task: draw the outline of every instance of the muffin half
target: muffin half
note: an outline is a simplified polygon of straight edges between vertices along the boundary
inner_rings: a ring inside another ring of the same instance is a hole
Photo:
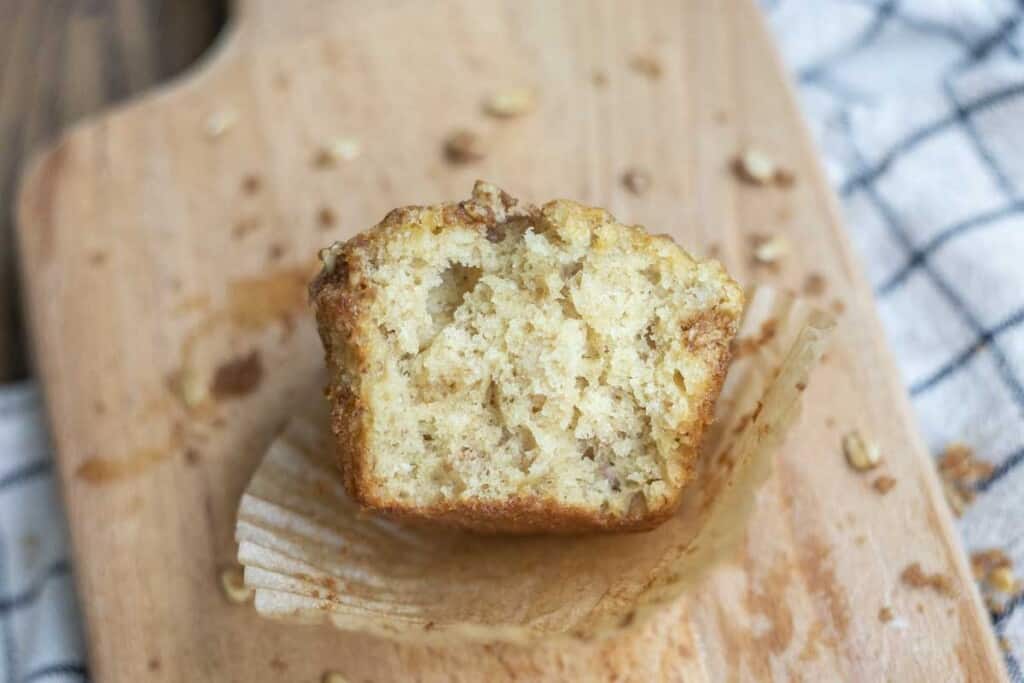
[[[491,184],[477,182],[471,199],[460,203],[395,209],[375,228],[321,251],[323,269],[310,288],[330,375],[328,390],[337,455],[348,491],[362,506],[397,517],[446,523],[477,531],[517,533],[644,529],[672,514],[691,473],[728,364],[730,344],[743,310],[742,290],[716,261],[697,261],[668,238],[651,236],[638,226],[621,226],[608,212],[560,199],[537,208],[523,205]]]

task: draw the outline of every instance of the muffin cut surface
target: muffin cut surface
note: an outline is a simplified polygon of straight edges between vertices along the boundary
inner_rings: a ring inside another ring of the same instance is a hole
[[[322,251],[324,269],[310,288],[328,364],[332,427],[346,488],[363,506],[398,516],[443,522],[481,531],[526,532],[648,528],[671,514],[688,479],[728,363],[729,346],[742,313],[742,291],[716,261],[698,262],[667,238],[650,236],[640,227],[619,225],[607,212],[563,200],[527,208],[490,184],[477,182],[470,200],[456,204],[397,209],[371,230]]]

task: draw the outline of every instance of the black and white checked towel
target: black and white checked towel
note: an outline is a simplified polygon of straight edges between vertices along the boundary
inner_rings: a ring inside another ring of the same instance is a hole
[[[1024,2],[1009,0],[764,0],[764,5],[787,62],[799,83],[804,110],[822,150],[830,177],[843,201],[847,226],[876,292],[881,313],[929,447],[937,453],[950,441],[964,441],[997,467],[959,523],[969,550],[1001,547],[1024,569],[1024,78]],[[0,388],[0,683],[67,682],[87,680],[60,502],[56,496],[39,396],[31,384]],[[1013,683],[1024,683],[1024,609],[1017,598],[992,622],[1011,647],[1007,662]]]

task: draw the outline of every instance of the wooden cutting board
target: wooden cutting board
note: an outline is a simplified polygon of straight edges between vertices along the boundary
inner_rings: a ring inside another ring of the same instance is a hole
[[[221,45],[196,71],[141,100],[78,127],[39,158],[23,182],[19,208],[22,267],[39,371],[46,390],[71,527],[77,583],[87,625],[92,672],[96,681],[315,681],[328,668],[356,681],[465,680],[724,680],[991,681],[1005,678],[996,644],[872,307],[872,295],[850,252],[838,214],[776,54],[753,2],[473,2],[424,3],[243,0]],[[843,310],[836,340],[806,394],[806,409],[760,498],[743,552],[717,569],[696,593],[630,637],[599,645],[435,648],[401,646],[367,637],[269,622],[223,598],[216,577],[234,558],[233,529],[238,498],[265,446],[301,392],[309,390],[322,359],[302,292],[317,248],[371,225],[396,205],[462,198],[480,176],[534,202],[562,195],[608,207],[623,220],[668,233],[698,252],[715,252],[739,278],[800,289],[815,273],[825,279],[820,305]],[[883,496],[843,462],[841,434],[856,427],[880,443],[895,489]],[[790,188],[744,186],[728,169],[736,152],[753,143],[795,172]],[[488,92],[525,83],[541,94],[535,113],[500,122],[482,115],[479,102]],[[442,139],[462,126],[475,130],[488,147],[485,159],[456,167],[442,155]],[[750,241],[755,234],[786,236],[792,250],[773,267],[752,266]],[[950,580],[950,592],[908,585],[900,575],[911,563]],[[359,141],[359,158],[331,160],[322,148],[343,139]],[[650,189],[637,196],[620,181],[630,167],[649,173]],[[198,401],[211,382],[217,398]]]

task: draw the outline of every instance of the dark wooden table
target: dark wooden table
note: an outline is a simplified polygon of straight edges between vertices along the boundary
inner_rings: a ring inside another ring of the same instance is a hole
[[[60,131],[84,117],[141,92],[185,69],[201,55],[219,33],[225,18],[225,0],[0,0],[0,382],[28,374],[28,353],[19,314],[16,251],[13,227],[13,205],[21,169],[33,151],[54,138]]]

